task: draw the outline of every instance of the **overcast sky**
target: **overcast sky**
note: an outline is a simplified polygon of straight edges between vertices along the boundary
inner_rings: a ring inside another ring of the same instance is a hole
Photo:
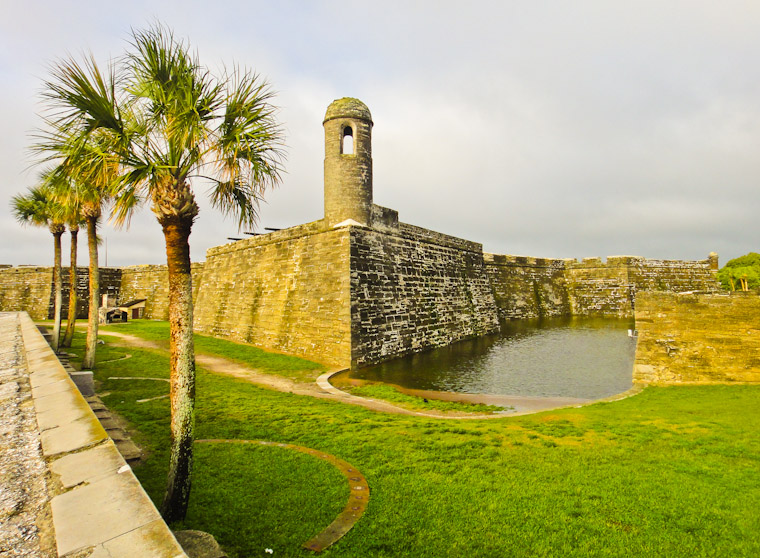
[[[281,186],[267,195],[259,226],[284,228],[323,217],[323,115],[333,99],[349,95],[365,101],[373,116],[374,203],[398,210],[400,220],[482,243],[488,252],[546,257],[630,255],[676,259],[702,259],[715,250],[721,262],[760,248],[760,8],[758,1],[476,1],[291,2],[283,1],[72,1],[0,0],[0,263],[49,265],[53,257],[50,233],[19,226],[10,215],[9,198],[34,184],[36,176],[28,151],[31,131],[41,125],[39,95],[50,64],[65,54],[92,51],[100,61],[123,53],[132,28],[143,29],[158,19],[190,42],[209,69],[236,63],[254,69],[271,82],[287,136],[287,173]],[[166,262],[161,230],[148,208],[142,209],[125,232],[104,224],[110,266]],[[201,198],[201,212],[190,237],[193,261],[205,261],[205,250],[240,235],[232,219],[221,217]],[[80,264],[86,264],[86,247],[82,242]],[[207,185],[195,184],[200,199]]]

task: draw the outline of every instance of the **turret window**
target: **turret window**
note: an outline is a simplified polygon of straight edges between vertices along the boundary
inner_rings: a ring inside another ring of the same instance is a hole
[[[354,144],[353,131],[351,126],[345,126],[343,130],[343,135],[341,145],[341,153],[348,155],[354,155]]]

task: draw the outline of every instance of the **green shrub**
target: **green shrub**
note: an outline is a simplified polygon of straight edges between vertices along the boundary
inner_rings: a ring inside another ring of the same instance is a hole
[[[718,278],[723,288],[727,290],[741,290],[740,279],[747,278],[748,289],[755,289],[760,288],[760,254],[751,252],[743,256],[730,260],[726,264],[718,273]]]

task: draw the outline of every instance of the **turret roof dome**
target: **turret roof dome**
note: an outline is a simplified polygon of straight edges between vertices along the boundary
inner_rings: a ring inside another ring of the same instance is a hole
[[[327,109],[323,123],[336,118],[355,118],[367,121],[372,123],[371,113],[366,105],[361,101],[355,98],[347,97],[335,100],[331,103]]]

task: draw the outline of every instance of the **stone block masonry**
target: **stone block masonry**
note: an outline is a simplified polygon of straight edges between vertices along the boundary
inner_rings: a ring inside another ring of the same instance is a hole
[[[655,292],[645,292],[637,295],[635,319],[639,335],[634,370],[634,381],[665,383],[760,382],[760,296],[756,293],[706,294]]]
[[[192,264],[196,332],[243,342],[337,366],[364,365],[498,331],[498,320],[575,315],[631,317],[637,295],[656,289],[717,291],[714,261],[668,261],[629,257],[591,258],[581,261],[484,254],[479,244],[399,222],[391,210],[376,207],[378,215],[391,215],[376,226],[369,227],[349,223],[333,229],[323,220],[209,249],[206,262]],[[168,319],[167,266],[147,265],[103,270],[102,292],[117,293],[119,302],[147,298],[145,318]],[[52,274],[50,268],[0,268],[0,310],[28,310],[36,320],[51,316]],[[87,269],[80,270],[79,287],[87,286]],[[80,292],[80,300],[87,300],[86,290]]]
[[[503,319],[517,319],[571,315],[572,311],[566,280],[566,261],[491,254],[484,254],[485,271],[492,286],[499,317]]]
[[[168,306],[168,269],[166,265],[139,265],[122,268],[120,287],[118,293],[118,303],[125,303],[132,300],[141,299],[146,299],[146,304],[144,317],[149,319],[168,320],[169,313]],[[204,263],[191,263],[191,270],[194,302],[196,301],[202,278]]]
[[[122,268],[100,268],[100,295],[111,294],[118,303],[141,298],[147,299],[144,318],[168,320],[168,273],[166,265],[139,265]],[[18,267],[2,266],[0,270],[0,310],[15,311],[26,311],[35,320],[52,319],[54,310],[53,271],[51,267]],[[77,270],[77,319],[87,319],[89,302],[89,269],[80,266]],[[69,267],[62,267],[62,315],[64,320],[67,314],[71,287],[69,283]],[[194,298],[201,282],[203,263],[193,263],[192,268]]]
[[[402,355],[448,344],[464,339],[499,331],[499,324],[493,292],[484,268],[482,247],[478,244],[403,224],[396,233],[351,226],[351,309],[352,365],[359,366],[379,362]]]
[[[349,243],[349,232],[347,228],[329,229],[323,221],[307,224],[213,248],[208,251],[196,305],[194,321],[196,332],[254,344],[264,348],[304,357],[334,366],[348,366],[351,358]]]
[[[492,283],[500,317],[504,319],[516,319],[575,315],[584,316],[632,317],[638,292],[661,290],[675,292],[691,291],[718,292],[719,286],[716,278],[717,264],[713,258],[695,261],[659,260],[628,256],[610,256],[605,264],[600,258],[587,258],[580,262],[573,259],[547,259],[505,255],[484,254],[486,271]]]
[[[0,310],[9,311],[26,311],[35,320],[47,319],[52,290],[53,274],[51,267],[24,267],[11,267],[0,269]]]

